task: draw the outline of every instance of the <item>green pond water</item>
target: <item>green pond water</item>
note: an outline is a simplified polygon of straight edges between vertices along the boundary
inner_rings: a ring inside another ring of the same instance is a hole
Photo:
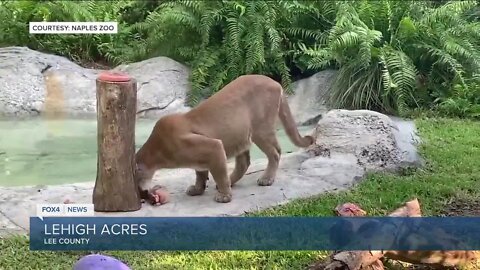
[[[25,120],[0,120],[0,186],[45,185],[94,181],[96,176],[97,148],[97,124],[95,119],[78,119],[49,121],[36,118]],[[136,122],[136,145],[137,149],[144,143],[153,128],[155,121],[141,119]],[[278,137],[284,154],[299,149],[290,142],[282,128],[278,132]],[[251,151],[251,159],[265,158],[264,154],[254,145]],[[302,134],[309,131],[311,127],[298,128]]]

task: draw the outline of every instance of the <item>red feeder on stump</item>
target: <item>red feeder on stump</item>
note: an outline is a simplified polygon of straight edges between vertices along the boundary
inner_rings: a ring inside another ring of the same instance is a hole
[[[97,142],[98,148],[96,181],[93,193],[94,211],[111,212],[118,212],[135,211],[141,208],[140,195],[134,179],[135,169],[135,129],[137,94],[137,87],[136,80],[125,73],[107,71],[100,74],[96,81],[97,115]]]

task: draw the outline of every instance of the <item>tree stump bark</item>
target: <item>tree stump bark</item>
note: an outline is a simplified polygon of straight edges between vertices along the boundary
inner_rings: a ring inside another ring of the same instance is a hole
[[[118,212],[135,211],[141,209],[141,204],[140,195],[134,179],[135,167],[135,139],[136,101],[137,97],[136,80],[125,74],[117,73],[107,72],[99,75],[96,81],[97,89],[96,93],[97,101],[97,144],[98,148],[97,165],[97,175],[93,195],[94,211],[111,212]]]
[[[331,255],[329,260],[315,263],[308,268],[310,270],[383,270],[384,268],[381,258],[384,257],[395,260],[399,260],[414,264],[424,264],[441,269],[457,266],[464,266],[476,261],[480,253],[476,251],[462,250],[442,251],[444,250],[425,251],[421,250],[403,251],[387,250],[383,251],[377,250],[369,251],[343,251]],[[421,217],[422,215],[419,200],[415,199],[408,202],[402,207],[389,214],[390,217]],[[336,208],[337,214],[341,216],[365,216],[367,213],[355,205],[348,203]],[[450,240],[449,235],[438,232],[439,238],[434,241]],[[420,233],[410,237],[417,239],[423,238]],[[422,239],[424,242],[432,241]]]

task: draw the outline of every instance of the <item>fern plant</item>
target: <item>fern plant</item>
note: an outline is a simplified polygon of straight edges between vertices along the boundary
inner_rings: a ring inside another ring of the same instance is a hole
[[[466,118],[467,117],[480,119],[480,74],[476,74],[471,77],[467,79],[464,84],[460,83],[456,83],[453,87],[451,91],[448,96],[437,99],[438,103],[436,106],[437,110],[445,115],[450,116]]]
[[[147,55],[163,54],[190,64],[192,71],[191,77],[192,87],[189,97],[189,103],[193,105],[203,98],[212,94],[229,82],[241,75],[255,73],[265,74],[279,80],[289,91],[290,80],[290,72],[287,62],[290,55],[291,43],[287,37],[288,32],[293,33],[295,29],[288,29],[285,18],[291,14],[291,10],[301,7],[308,8],[308,4],[297,1],[236,1],[218,0],[216,1],[168,1],[160,5],[158,9],[150,14],[145,21],[137,24],[136,29],[150,33],[145,44]]]
[[[474,1],[454,1],[434,9],[427,6],[416,6],[420,14],[426,14],[418,18],[413,22],[416,27],[417,33],[411,43],[404,43],[404,47],[408,50],[413,60],[414,59],[419,70],[419,74],[424,80],[424,88],[430,98],[427,102],[429,103],[448,94],[456,82],[465,85],[465,80],[471,77],[480,70],[480,24],[468,20],[467,12],[473,9],[476,5]]]
[[[0,14],[4,23],[0,25],[0,45],[23,45],[31,48],[64,55],[80,63],[102,60],[115,64],[141,60],[160,55],[171,57],[190,66],[192,87],[188,100],[191,106],[209,96],[240,75],[254,73],[265,74],[281,82],[289,93],[291,77],[302,78],[326,68],[339,69],[327,100],[334,107],[357,109],[370,109],[395,114],[403,114],[413,107],[441,107],[465,97],[457,89],[465,89],[473,75],[480,73],[480,23],[478,19],[478,6],[475,1],[447,1],[433,2],[408,0],[404,1],[384,0],[311,1],[307,0],[249,1],[212,0],[208,1],[183,0],[142,1],[138,0],[86,1],[0,1]],[[116,35],[29,35],[28,21],[118,21],[120,32]],[[473,104],[478,101],[467,98]]]
[[[328,32],[328,39],[312,47],[302,46],[302,54],[310,57],[308,69],[322,69],[333,61],[340,67],[329,96],[329,103],[335,107],[355,109],[370,109],[388,112],[403,111],[406,107],[406,101],[414,88],[416,72],[415,67],[410,59],[396,45],[392,34],[387,41],[383,32],[375,29],[375,22],[365,23],[357,10],[364,12],[367,18],[374,19],[370,14],[379,7],[368,9],[368,2],[354,3],[343,2],[338,8],[335,24]],[[388,32],[390,22],[392,18],[388,1],[382,1],[382,6],[386,9],[384,18],[379,21],[388,25],[378,28]]]
[[[455,78],[463,84],[464,77],[479,71],[479,24],[468,20],[465,14],[475,6],[475,1],[451,2],[434,8],[428,2],[383,0],[374,3],[367,1],[343,2],[338,8],[334,26],[328,30],[328,39],[309,46],[302,44],[300,56],[308,56],[308,68],[318,70],[334,63],[339,66],[339,71],[330,92],[329,101],[332,106],[353,109],[371,109],[391,113],[405,114],[410,107],[433,103],[431,99],[436,94],[424,89],[431,89],[440,84],[446,85],[445,89],[450,89]],[[428,91],[420,96],[417,91]]]
[[[31,48],[65,56],[79,63],[90,62],[104,58],[108,61],[116,63],[125,60],[121,55],[125,55],[125,50],[130,47],[125,42],[134,38],[128,26],[119,19],[120,10],[132,5],[134,1],[56,1],[40,1],[25,0],[21,1],[0,1],[0,12],[4,19],[0,29],[0,42],[3,46],[16,45],[27,46]],[[80,22],[97,21],[119,21],[119,34],[115,35],[84,34],[80,35],[67,35],[63,34],[53,35],[41,34],[31,35],[28,31],[28,24],[33,21],[76,21]]]

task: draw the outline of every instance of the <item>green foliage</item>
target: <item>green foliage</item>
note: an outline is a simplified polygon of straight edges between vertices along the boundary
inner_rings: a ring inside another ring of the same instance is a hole
[[[308,68],[320,70],[334,61],[339,67],[339,72],[330,93],[330,102],[335,107],[356,109],[363,108],[378,110],[390,113],[404,113],[410,108],[420,104],[428,106],[440,95],[438,86],[441,85],[450,90],[454,81],[459,81],[463,86],[465,77],[469,77],[480,69],[479,44],[480,24],[468,20],[465,13],[475,8],[475,1],[457,1],[434,7],[428,2],[404,1],[390,1],[384,0],[373,3],[368,1],[344,2],[338,8],[334,26],[328,30],[329,36],[328,41],[318,42],[310,46],[302,45],[302,54],[310,57]],[[426,100],[421,100],[423,96]]]
[[[0,45],[5,46],[12,45],[25,46],[43,51],[60,54],[80,63],[104,60],[117,63],[126,59],[121,57],[125,52],[127,45],[124,41],[135,37],[130,33],[130,28],[119,19],[119,11],[133,4],[133,1],[48,1],[23,0],[21,1],[0,1],[0,14],[3,18],[3,22],[0,26]],[[29,22],[39,22],[41,21],[51,22],[58,21],[119,21],[119,33],[115,35],[91,35],[87,34],[77,35],[49,35],[43,34],[29,35]]]
[[[472,79],[468,81],[465,85],[459,84],[454,85],[453,90],[448,97],[443,98],[439,98],[440,103],[437,106],[438,111],[448,116],[467,117],[476,118],[480,119],[480,76],[477,75]]]
[[[401,112],[406,106],[406,100],[415,85],[415,67],[409,58],[391,42],[384,42],[382,32],[370,27],[361,19],[361,15],[352,4],[345,2],[340,5],[337,12],[336,23],[329,31],[328,40],[315,44],[313,48],[307,48],[304,44],[301,48],[303,54],[311,57],[308,68],[315,69],[321,69],[335,61],[340,68],[331,91],[330,102],[334,107],[349,108],[365,108],[390,112],[395,112],[398,108]],[[361,5],[362,11],[368,14],[375,12],[366,9],[365,5]]]
[[[306,77],[327,68],[339,69],[329,94],[328,99],[330,106],[351,109],[370,109],[393,114],[406,114],[414,108],[435,108],[451,115],[476,115],[478,102],[472,81],[474,74],[480,73],[480,35],[479,6],[476,1],[403,1],[389,0],[325,1],[291,0],[271,1],[267,0],[249,1],[211,0],[207,1],[189,0],[37,1],[0,1],[0,15],[5,23],[0,26],[0,45],[18,45],[66,56],[80,63],[91,62],[105,62],[116,64],[142,60],[160,55],[170,57],[191,67],[192,90],[189,94],[189,104],[193,105],[214,93],[240,75],[254,73],[265,74],[277,80],[291,93],[290,84],[292,80]],[[28,35],[28,21],[118,21],[119,35]]]
[[[290,82],[289,68],[286,64],[286,40],[281,19],[293,8],[301,4],[285,1],[275,2],[267,1],[167,1],[147,17],[145,21],[137,24],[136,29],[150,33],[146,40],[147,54],[152,55],[159,52],[178,60],[189,63],[192,69],[192,90],[190,94],[190,103],[195,105],[202,97],[207,97],[218,90],[230,81],[243,74],[260,73],[280,79],[284,86],[288,86]]]

